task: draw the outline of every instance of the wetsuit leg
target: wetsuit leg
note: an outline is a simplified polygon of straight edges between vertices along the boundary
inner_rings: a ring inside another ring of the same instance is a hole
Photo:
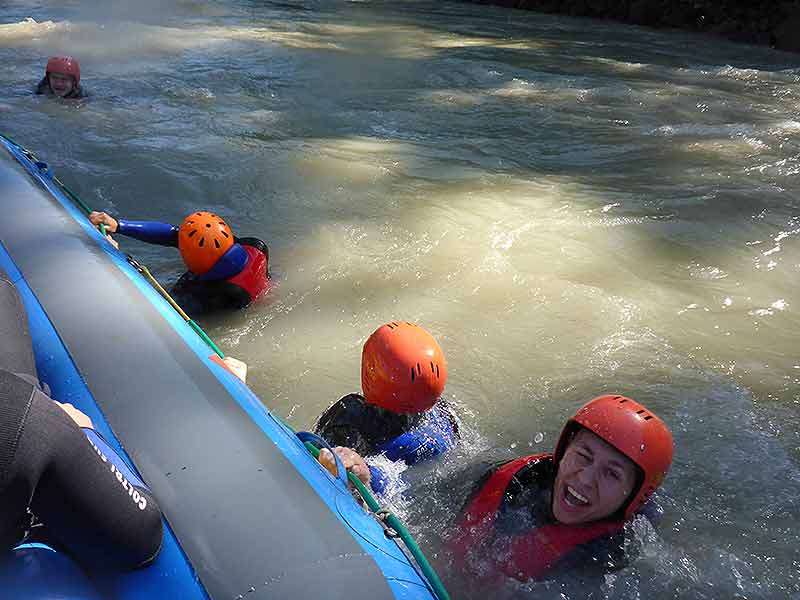
[[[4,272],[0,271],[0,368],[14,373],[29,375],[35,377],[37,373],[25,309],[21,298],[15,286],[9,280]]]
[[[74,559],[90,569],[129,569],[147,564],[157,555],[162,539],[162,521],[158,505],[148,490],[131,484],[104,461],[80,429],[60,407],[33,385],[6,371],[0,371],[0,507],[0,550],[9,550],[18,539],[20,523],[24,523],[27,507],[43,523],[47,541],[70,554]]]

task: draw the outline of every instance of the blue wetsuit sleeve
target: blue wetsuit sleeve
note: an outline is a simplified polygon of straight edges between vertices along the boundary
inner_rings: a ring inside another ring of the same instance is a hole
[[[389,483],[389,477],[387,473],[378,467],[372,465],[368,465],[371,477],[370,486],[374,492],[381,494],[385,491],[387,486]]]
[[[174,247],[178,247],[178,227],[166,223],[147,221],[131,221],[118,219],[118,233],[144,242]]]

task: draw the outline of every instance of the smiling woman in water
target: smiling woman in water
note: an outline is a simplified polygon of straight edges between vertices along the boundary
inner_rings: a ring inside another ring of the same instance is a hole
[[[661,483],[671,464],[673,449],[672,436],[663,422],[645,407],[624,396],[605,395],[588,402],[566,423],[553,454],[529,455],[498,465],[484,478],[462,515],[451,547],[458,563],[466,572],[501,573],[523,581],[539,578],[560,567],[599,565],[606,571],[624,566],[624,524],[638,513]]]

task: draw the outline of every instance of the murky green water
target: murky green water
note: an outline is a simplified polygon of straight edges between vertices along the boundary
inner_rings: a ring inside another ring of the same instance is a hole
[[[561,579],[493,591],[500,598],[800,598],[800,539],[796,498],[800,489],[800,360],[795,339],[799,331],[800,203],[800,57],[677,33],[458,3],[408,2],[136,2],[0,2],[0,130],[35,151],[91,205],[132,218],[178,222],[194,208],[218,211],[242,234],[267,239],[277,286],[266,300],[246,312],[204,323],[226,351],[249,362],[251,386],[270,408],[299,428],[307,428],[328,404],[359,386],[360,346],[375,327],[392,318],[419,322],[440,340],[450,364],[446,394],[459,409],[468,438],[463,448],[422,477],[396,505],[445,572],[448,560],[436,546],[450,505],[436,484],[488,452],[549,452],[567,415],[595,394],[613,391],[636,397],[661,415],[674,431],[677,455],[661,499],[667,511],[656,531],[641,529],[645,552],[632,566],[597,585]],[[80,58],[90,101],[65,103],[30,95],[48,55],[65,51]],[[178,253],[123,240],[124,246],[168,283],[182,272]],[[482,597],[451,582],[458,598]]]

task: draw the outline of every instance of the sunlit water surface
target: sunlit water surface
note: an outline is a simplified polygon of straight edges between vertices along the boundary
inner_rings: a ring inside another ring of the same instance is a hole
[[[625,392],[658,412],[675,432],[676,458],[659,500],[667,511],[655,529],[638,520],[633,530],[644,550],[630,567],[598,582],[583,582],[579,574],[526,585],[508,581],[492,592],[498,598],[800,598],[800,532],[796,499],[800,491],[800,357],[797,352],[800,258],[800,117],[800,57],[684,34],[458,3],[415,2],[275,2],[0,2],[0,130],[35,151],[92,206],[132,218],[178,222],[192,209],[210,209],[223,215],[240,235],[258,235],[269,242],[275,287],[267,299],[241,313],[202,322],[224,350],[250,364],[250,384],[266,405],[297,428],[308,428],[330,402],[359,387],[360,347],[384,320],[409,319],[431,330],[446,351],[450,374],[445,394],[459,410],[466,442],[444,462],[411,474],[412,487],[392,499],[459,598],[486,596],[449,576],[449,557],[439,544],[457,504],[448,482],[483,456],[550,451],[567,415],[599,392]],[[71,53],[80,58],[90,100],[66,103],[30,95],[49,54]],[[180,257],[174,251],[121,240],[166,283],[181,273]]]

